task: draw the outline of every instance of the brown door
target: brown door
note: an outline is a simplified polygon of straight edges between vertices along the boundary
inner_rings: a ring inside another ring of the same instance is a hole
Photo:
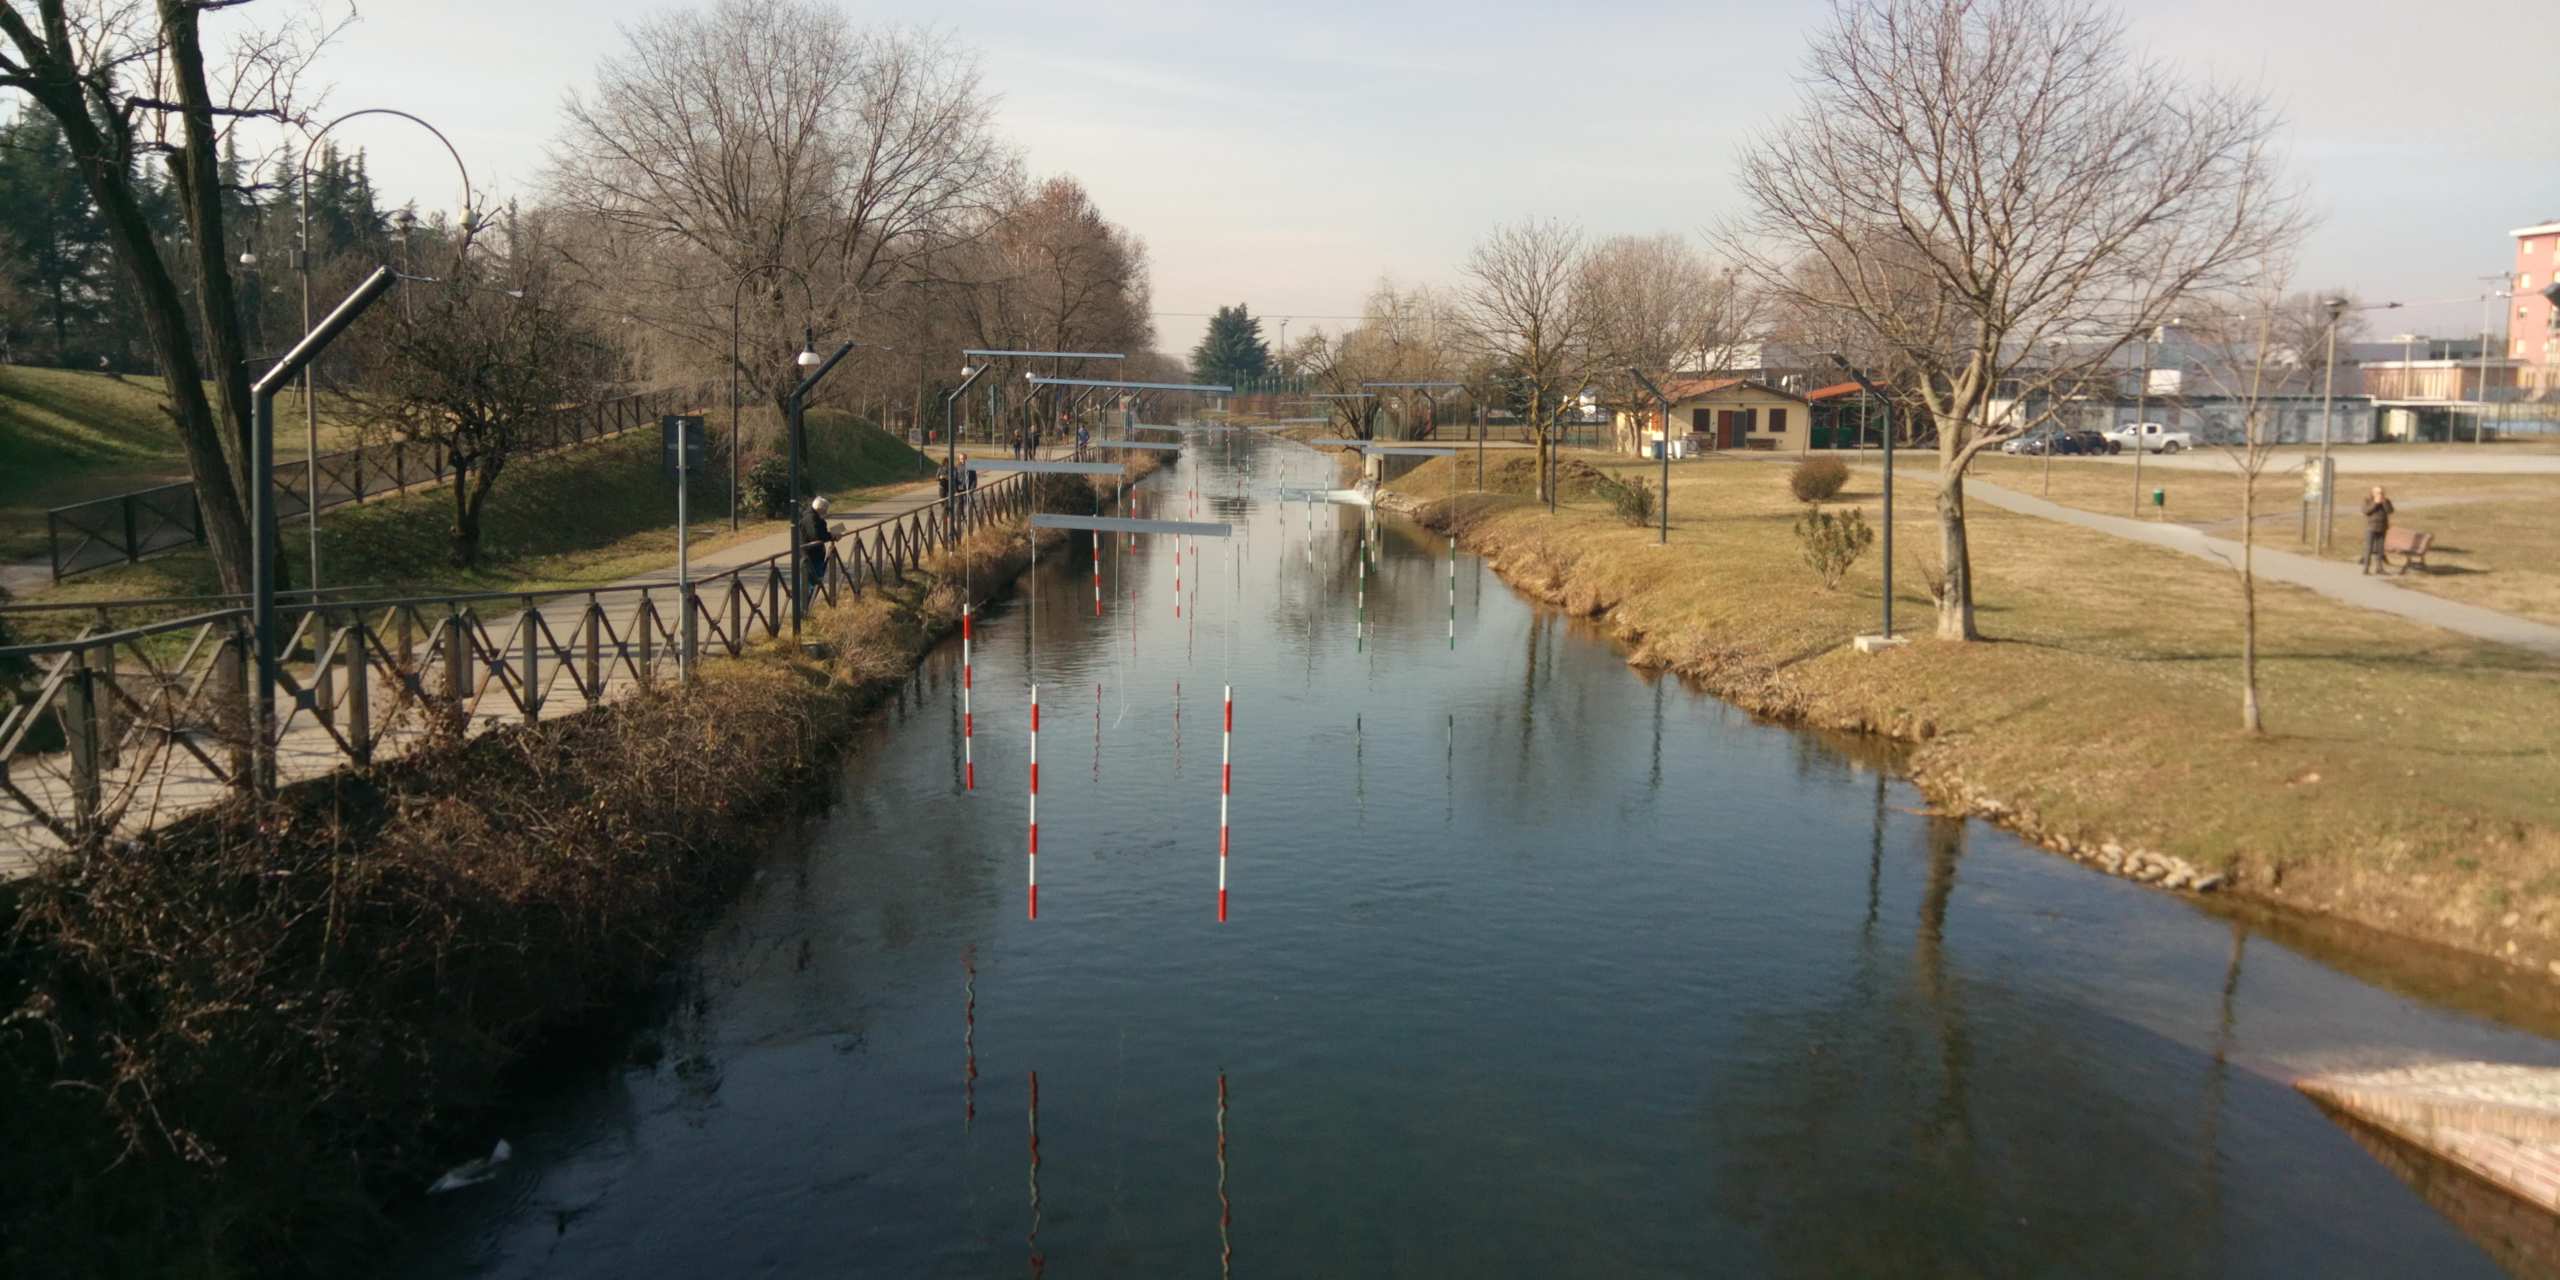
[[[1735,410],[1718,410],[1717,415],[1718,434],[1717,439],[1720,448],[1738,448],[1741,442],[1742,414]]]
[[[1773,407],[1767,410],[1767,431],[1773,435],[1782,436],[1786,428],[1787,410],[1782,407]]]

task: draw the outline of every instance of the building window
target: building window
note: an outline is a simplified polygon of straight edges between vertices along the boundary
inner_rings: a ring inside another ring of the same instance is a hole
[[[1774,434],[1783,434],[1786,429],[1787,411],[1784,407],[1773,407],[1767,410],[1767,421],[1766,432]]]

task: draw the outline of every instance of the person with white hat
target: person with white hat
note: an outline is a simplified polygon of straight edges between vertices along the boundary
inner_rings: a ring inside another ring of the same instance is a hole
[[[806,521],[800,543],[804,561],[802,609],[806,610],[813,605],[826,571],[833,535],[826,518],[829,502],[822,494],[809,499]]]

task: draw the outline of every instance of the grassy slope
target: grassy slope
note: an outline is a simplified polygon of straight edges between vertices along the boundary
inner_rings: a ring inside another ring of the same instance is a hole
[[[2552,623],[2560,623],[2560,475],[2420,474],[2342,477],[2330,558],[2349,563],[2361,556],[2363,537],[2360,507],[2367,485],[2380,481],[2401,506],[2394,523],[2436,534],[2427,569],[2393,579],[2413,589]],[[1975,464],[1984,478],[2068,506],[2114,515],[2130,515],[2134,489],[2131,468],[2124,464],[2056,459],[2048,479],[2041,459],[1986,458]],[[2223,537],[2238,536],[2241,482],[2236,472],[2145,469],[2141,491],[2165,490],[2168,517]],[[2302,551],[2299,473],[2270,471],[2259,482],[2260,536],[2273,550]]]
[[[140,376],[111,377],[93,372],[0,365],[0,561],[38,559],[45,555],[45,509],[188,477],[187,465],[165,407],[166,398],[158,378]],[[350,427],[323,414],[322,449],[340,448],[349,442]],[[304,434],[297,429],[276,442],[280,459],[303,457]],[[298,394],[289,392],[278,400],[279,421],[299,422],[302,411]]]
[[[2239,734],[2237,578],[2211,564],[1975,505],[1972,524],[1984,645],[1920,642],[1877,659],[1854,654],[1845,642],[1877,625],[1878,557],[1870,552],[1836,592],[1824,592],[1797,552],[1783,467],[1710,460],[1675,467],[1671,549],[1579,499],[1552,520],[1519,496],[1464,497],[1456,505],[1464,537],[1512,580],[1581,614],[1603,616],[1643,662],[1689,673],[1745,705],[1777,715],[1923,740],[1914,768],[1937,796],[1956,800],[1978,788],[2047,840],[2120,840],[2230,872],[2240,893],[2534,964],[2560,959],[2560,794],[2551,765],[2560,737],[2560,664],[2347,607],[2292,588],[2261,586],[2261,683],[2270,733],[2255,739]],[[1915,549],[1935,549],[1930,480],[1906,477],[1897,510],[1899,630],[1925,635],[1931,623]],[[1432,507],[1447,502],[1447,462],[1431,463],[1395,486]],[[1859,472],[1842,501],[1880,519],[1877,476]],[[1630,460],[1591,458],[1605,467],[1654,471]]]
[[[655,434],[646,431],[516,464],[502,476],[485,511],[482,562],[471,570],[456,569],[448,561],[452,490],[440,486],[323,512],[321,520],[323,562],[327,582],[395,586],[406,592],[501,590],[600,584],[664,567],[674,561],[676,540],[672,486],[660,475]],[[909,483],[923,472],[917,454],[900,440],[846,415],[811,412],[809,472],[819,489],[841,495]],[[208,594],[218,589],[209,559],[198,551],[89,574],[28,598],[42,602]],[[727,529],[728,479],[725,471],[695,477],[690,487],[694,548],[698,553],[778,529],[781,522],[750,520],[736,536]],[[284,537],[287,581],[307,582],[305,543],[298,523]]]

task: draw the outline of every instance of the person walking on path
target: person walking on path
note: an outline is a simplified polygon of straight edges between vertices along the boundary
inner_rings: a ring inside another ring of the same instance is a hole
[[[2362,508],[2367,524],[2365,547],[2362,564],[2363,572],[2369,574],[2387,570],[2386,542],[2394,507],[2382,486],[2376,485],[2371,488]]]
[[[826,572],[833,534],[826,517],[830,504],[823,495],[812,497],[809,502],[803,536],[800,540],[804,563],[801,606],[804,611],[813,605]]]

